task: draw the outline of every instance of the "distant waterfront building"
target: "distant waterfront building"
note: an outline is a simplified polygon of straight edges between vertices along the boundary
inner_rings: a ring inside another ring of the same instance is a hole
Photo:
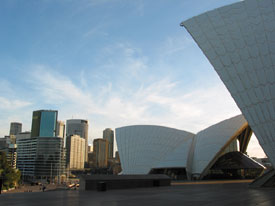
[[[13,168],[16,168],[17,151],[17,146],[13,140],[8,136],[4,137],[6,138],[0,138],[0,151],[4,152],[6,155],[7,161],[9,165]]]
[[[56,131],[57,121],[58,111],[54,110],[39,110],[33,112],[32,122],[32,126],[31,137],[55,137],[56,135]]]
[[[17,135],[17,134],[22,132],[22,123],[16,122],[11,122],[10,127],[10,135]]]
[[[5,148],[7,147],[6,138],[0,138],[0,149]]]
[[[93,147],[90,145],[88,145],[88,153],[93,151]]]
[[[72,169],[84,169],[84,165],[85,149],[85,139],[82,138],[78,135],[69,135],[71,136],[67,136],[66,143],[67,154],[66,158],[66,162],[67,168]]]
[[[115,159],[120,162],[119,152],[117,150],[115,153]]]
[[[114,140],[114,133],[112,129],[108,128],[106,128],[103,132],[103,139],[107,140],[108,142],[108,156],[109,160],[111,158],[113,158],[113,154]]]
[[[91,168],[95,167],[95,156],[94,152],[88,152],[88,167]]]
[[[18,149],[17,152],[17,167],[20,171],[23,179],[44,179],[51,180],[58,179],[60,176],[65,174],[65,150],[63,146],[63,139],[58,137],[35,137],[33,138],[24,138],[17,140]]]
[[[16,141],[20,139],[27,139],[31,138],[31,132],[27,131],[23,132],[22,132],[16,135],[15,134],[16,140]]]
[[[17,154],[17,144],[9,144],[8,148],[6,153],[7,161],[11,167],[15,169],[16,168]]]
[[[67,120],[66,135],[67,136],[75,135],[75,134],[80,136],[81,138],[85,139],[85,157],[84,159],[86,163],[88,159],[88,127],[89,125],[88,120],[76,119],[69,119],[71,120]]]
[[[34,178],[35,164],[36,158],[37,142],[37,138],[21,138],[17,140],[18,149],[17,150],[17,167],[20,171],[23,179],[27,179]]]
[[[108,141],[104,139],[95,139],[93,143],[93,147],[95,159],[95,166],[98,168],[105,168],[107,167],[108,153]]]
[[[65,123],[62,121],[57,121],[56,134],[57,137],[61,137],[64,138],[65,136]]]

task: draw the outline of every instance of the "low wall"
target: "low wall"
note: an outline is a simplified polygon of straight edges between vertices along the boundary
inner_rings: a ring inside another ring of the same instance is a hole
[[[171,180],[168,176],[164,175],[160,174],[162,175],[156,174],[158,175],[88,175],[84,175],[80,177],[80,190],[98,190],[102,191],[107,190],[121,189],[136,188],[147,187],[166,186],[170,186],[171,182]]]

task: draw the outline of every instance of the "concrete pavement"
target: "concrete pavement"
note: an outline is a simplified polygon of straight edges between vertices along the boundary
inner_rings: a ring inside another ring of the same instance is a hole
[[[127,205],[132,206],[147,205],[154,206],[167,205],[171,206],[176,205],[201,205],[243,205],[247,206],[252,205],[275,205],[275,188],[253,189],[248,188],[248,183],[234,183],[230,184],[207,184],[179,185],[175,185],[168,187],[161,187],[145,188],[122,190],[110,190],[105,192],[89,191],[53,191],[37,193],[22,193],[6,194],[0,195],[0,205],[7,205],[11,206],[15,205],[30,206],[38,205],[41,206],[57,206],[66,205],[71,206],[78,205],[84,206],[88,205],[97,206],[116,206]]]

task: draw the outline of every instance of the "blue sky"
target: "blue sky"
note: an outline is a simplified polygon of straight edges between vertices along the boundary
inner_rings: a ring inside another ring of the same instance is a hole
[[[95,138],[101,138],[103,129],[109,127],[114,128],[134,124],[155,124],[168,126],[193,132],[197,132],[224,119],[240,114],[240,111],[210,64],[186,30],[179,25],[182,21],[206,11],[238,1],[239,0],[161,0],[157,1],[149,0],[137,0],[133,1],[119,0],[1,0],[0,6],[0,137],[8,134],[10,121],[22,121],[24,130],[30,130],[31,124],[32,111],[40,109],[57,109],[59,113],[59,120],[64,120],[71,118],[81,118],[90,120],[89,143]],[[248,151],[252,155],[264,156],[254,137]]]

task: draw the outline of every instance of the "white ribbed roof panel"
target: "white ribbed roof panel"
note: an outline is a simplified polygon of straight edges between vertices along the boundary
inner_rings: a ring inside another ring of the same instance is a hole
[[[134,126],[129,126],[118,128],[116,130],[116,139],[121,162],[123,174],[147,174],[153,167],[157,165],[161,162],[177,148],[188,140],[194,136],[194,134],[180,130],[160,126],[142,125],[138,125]],[[188,157],[183,157],[184,160]]]
[[[187,29],[209,60],[229,91],[248,122],[273,165],[275,165],[275,1],[269,0],[246,0],[208,12],[190,19],[182,23]]]
[[[164,158],[165,159],[152,167],[155,168],[186,168],[189,151],[194,135],[192,133],[189,138],[185,138],[187,139],[179,145],[178,146],[178,147]]]
[[[226,144],[233,140],[232,137],[236,137],[235,135],[241,128],[247,124],[247,122],[243,116],[244,115],[238,115],[238,116],[225,120],[205,129],[201,131],[194,137],[195,145],[192,152],[190,151],[192,162],[188,169],[192,174],[200,174],[208,167],[210,163],[217,155],[220,152],[224,149]]]

